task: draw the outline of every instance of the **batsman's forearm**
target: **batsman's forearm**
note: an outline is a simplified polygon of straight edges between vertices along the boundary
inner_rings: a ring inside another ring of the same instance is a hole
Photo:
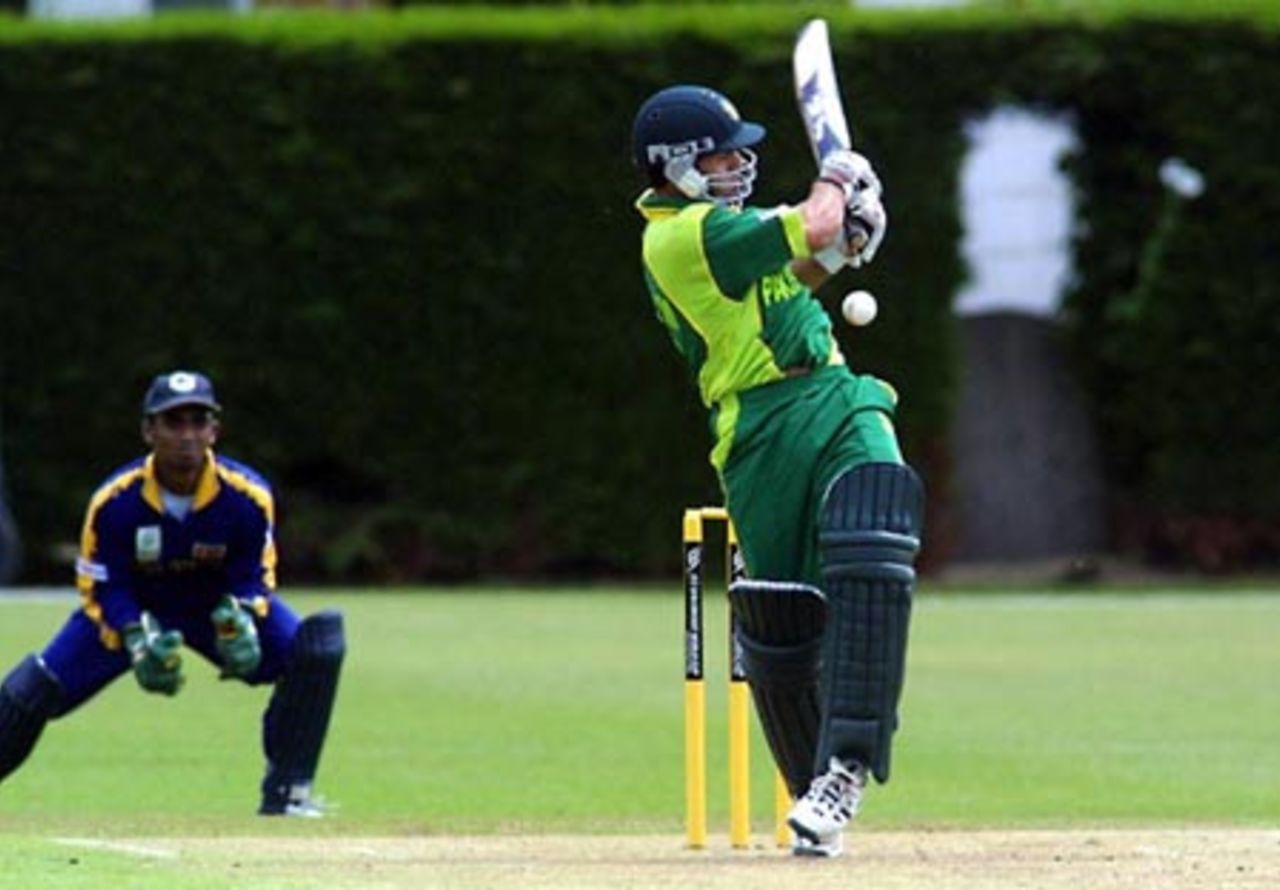
[[[845,194],[838,186],[825,180],[817,180],[812,184],[809,196],[799,207],[804,223],[806,241],[811,251],[815,252],[833,243],[842,233],[845,210]]]
[[[832,276],[821,264],[810,258],[794,259],[791,264],[791,270],[802,283],[812,291],[816,291]]]

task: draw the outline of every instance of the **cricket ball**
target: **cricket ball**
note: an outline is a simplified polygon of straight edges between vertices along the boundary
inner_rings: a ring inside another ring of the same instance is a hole
[[[872,294],[865,290],[854,290],[847,294],[843,299],[841,306],[842,315],[848,323],[854,326],[864,326],[869,324],[875,319],[878,309],[877,302]]]

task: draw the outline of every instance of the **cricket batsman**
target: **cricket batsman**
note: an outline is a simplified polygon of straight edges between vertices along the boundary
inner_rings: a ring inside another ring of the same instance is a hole
[[[804,200],[793,206],[749,207],[764,127],[742,119],[727,97],[707,87],[683,85],[660,90],[642,104],[633,122],[633,153],[650,186],[635,203],[645,222],[642,244],[644,278],[657,315],[689,369],[708,414],[713,443],[711,455],[750,575],[729,590],[750,685],[775,760],[797,801],[788,816],[798,856],[836,856],[842,850],[842,832],[857,810],[870,775],[886,783],[903,677],[916,553],[920,545],[924,493],[916,474],[904,463],[893,424],[896,394],[886,382],[850,371],[832,334],[831,320],[812,292],[845,266],[856,268],[872,261],[887,228],[880,181],[865,157],[848,149],[828,155]]]
[[[345,645],[341,614],[326,610],[301,620],[277,594],[273,493],[267,482],[252,468],[215,453],[221,409],[207,375],[176,370],[156,377],[144,396],[141,435],[150,452],[113,472],[92,495],[83,524],[76,579],[82,602],[43,651],[23,658],[0,683],[0,782],[24,762],[48,721],[69,714],[127,671],[144,691],[163,696],[177,695],[184,682],[184,644],[218,668],[221,678],[274,687],[262,723],[266,765],[258,811],[262,815],[316,817],[324,812],[311,790],[332,712]]]

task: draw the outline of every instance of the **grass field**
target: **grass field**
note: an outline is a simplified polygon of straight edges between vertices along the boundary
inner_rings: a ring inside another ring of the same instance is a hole
[[[395,837],[402,859],[436,862],[421,844],[462,836],[483,847],[486,839],[569,838],[563,860],[591,860],[592,838],[659,838],[658,847],[679,852],[682,826],[681,607],[677,590],[603,587],[588,589],[455,589],[425,592],[331,592],[288,596],[302,611],[338,605],[347,615],[350,651],[319,786],[340,807],[329,821],[284,824],[252,816],[259,776],[258,717],[268,692],[217,681],[211,668],[190,658],[188,686],[173,700],[144,695],[128,677],[68,719],[51,724],[31,760],[0,787],[0,887],[171,887],[238,886],[410,886],[365,867],[326,872],[323,858],[287,853],[298,847],[375,849]],[[893,782],[869,795],[859,829],[888,839],[919,833],[1245,829],[1274,852],[1275,877],[1280,873],[1280,778],[1280,595],[1234,591],[1003,594],[926,591],[918,598]],[[0,597],[0,661],[4,669],[47,641],[74,601]],[[710,648],[711,821],[722,835],[725,821],[723,654]],[[757,731],[752,772],[757,831],[764,844],[770,793],[769,766]],[[723,611],[709,610],[708,638],[723,639]],[[466,879],[436,884],[417,877],[413,886],[468,886]],[[558,886],[604,886],[599,875]],[[436,864],[467,856],[455,845]],[[182,851],[163,846],[172,838],[188,839]],[[227,846],[242,860],[229,872]]]

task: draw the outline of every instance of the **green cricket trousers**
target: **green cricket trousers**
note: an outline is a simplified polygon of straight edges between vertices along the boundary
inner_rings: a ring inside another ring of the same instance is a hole
[[[845,365],[833,365],[740,392],[732,437],[720,476],[727,507],[736,527],[749,575],[760,580],[800,581],[820,586],[818,527],[827,490],[841,474],[861,463],[903,463],[892,419],[897,399],[892,386],[870,375],[853,375]]]

